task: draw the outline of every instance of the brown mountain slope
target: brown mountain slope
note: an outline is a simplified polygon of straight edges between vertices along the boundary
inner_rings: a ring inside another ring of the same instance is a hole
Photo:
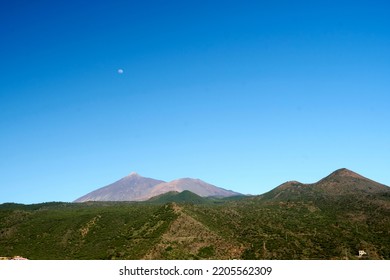
[[[208,197],[212,196],[219,197],[226,197],[240,195],[239,193],[221,188],[207,183],[198,179],[184,178],[175,180],[168,182],[143,177],[134,172],[129,175],[109,185],[91,192],[75,200],[75,202],[96,201],[145,201],[151,198],[165,193],[174,191],[175,192],[190,191],[202,197]]]
[[[157,180],[150,178],[143,177],[138,174],[134,172],[127,176],[115,182],[104,187],[100,188],[85,195],[75,200],[74,202],[97,201],[132,201],[145,200],[144,197],[148,197],[149,191],[155,186],[161,183],[165,182],[161,180]]]
[[[165,183],[162,183],[153,187],[153,188],[150,192],[151,197],[159,195],[168,192],[172,191],[181,192],[187,190],[192,192],[202,197],[216,196],[217,197],[225,197],[237,195],[241,195],[239,193],[224,189],[207,183],[199,179],[184,178]]]
[[[384,185],[369,179],[345,168],[343,168],[335,171],[326,177],[315,183],[311,184],[305,184],[295,181],[289,181],[282,184],[269,192],[262,195],[261,198],[282,200],[289,199],[306,199],[304,198],[312,199],[327,196],[350,195],[370,195],[390,193],[390,188]]]

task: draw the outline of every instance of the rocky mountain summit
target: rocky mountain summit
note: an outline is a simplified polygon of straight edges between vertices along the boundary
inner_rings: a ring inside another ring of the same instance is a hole
[[[185,178],[177,179],[169,182],[143,177],[133,171],[131,174],[111,184],[93,191],[75,200],[75,202],[98,201],[145,201],[153,197],[169,192],[176,191],[174,192],[190,191],[202,197],[208,197],[212,196],[217,197],[226,197],[240,195],[239,193],[212,185],[199,179]]]

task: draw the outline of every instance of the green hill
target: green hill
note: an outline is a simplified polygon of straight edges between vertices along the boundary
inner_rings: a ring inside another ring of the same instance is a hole
[[[25,206],[0,207],[0,256],[10,256],[19,255],[33,259],[222,259],[357,259],[358,250],[366,250],[368,259],[390,259],[390,197],[383,196],[373,200],[343,198],[338,200],[300,201],[289,202],[283,201],[272,202],[256,197],[248,198],[237,201],[215,204],[170,203],[166,204],[130,203],[119,203],[61,204]]]
[[[390,260],[390,188],[343,170],[313,184],[303,184],[296,182],[288,182],[261,196],[243,197],[227,200],[212,198],[202,198],[190,192],[168,193],[154,198],[147,202],[108,202],[62,203],[58,202],[27,205],[9,203],[0,205],[0,256],[5,257],[18,255],[32,259],[385,259]],[[359,249],[368,253],[362,257],[358,256]]]
[[[172,191],[153,197],[148,200],[148,202],[155,203],[167,203],[171,202],[182,203],[189,203],[200,204],[207,203],[210,201],[206,198],[204,198],[190,191],[186,190],[185,191],[179,192]]]

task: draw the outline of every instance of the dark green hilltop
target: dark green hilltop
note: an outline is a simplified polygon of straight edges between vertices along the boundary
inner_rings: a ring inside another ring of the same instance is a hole
[[[180,192],[171,191],[141,202],[105,201],[74,203],[55,202],[29,205],[6,203],[0,205],[0,257],[22,256],[31,259],[231,259],[320,259],[390,259],[390,188],[366,178],[347,169],[339,169],[316,183],[304,184],[295,181],[287,182],[267,193],[257,196],[203,197],[187,190]]]

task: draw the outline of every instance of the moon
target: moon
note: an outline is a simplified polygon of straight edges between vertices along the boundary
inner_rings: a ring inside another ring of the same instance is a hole
[[[119,74],[123,74],[124,72],[124,70],[120,68],[117,70],[118,75]]]

